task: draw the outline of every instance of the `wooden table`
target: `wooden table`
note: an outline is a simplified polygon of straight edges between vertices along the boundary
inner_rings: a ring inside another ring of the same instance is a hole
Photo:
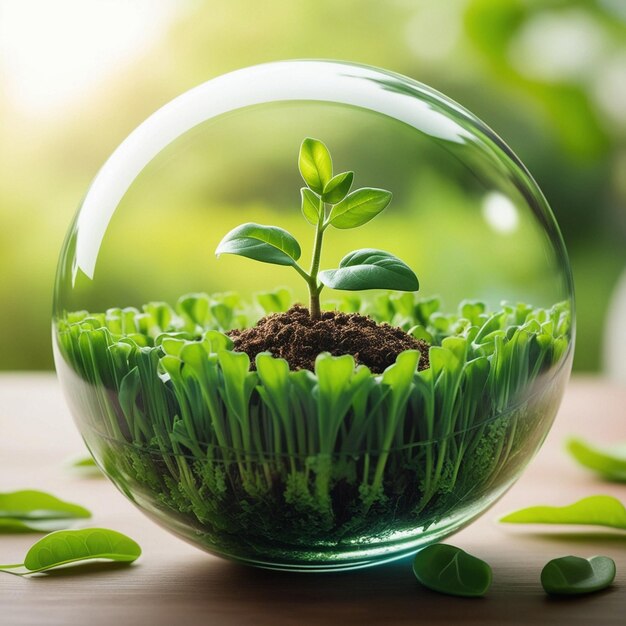
[[[410,559],[367,570],[330,574],[294,574],[252,569],[207,555],[164,532],[141,514],[105,479],[74,476],[63,465],[68,456],[84,451],[53,374],[0,374],[0,491],[40,488],[89,507],[94,512],[93,525],[113,528],[134,537],[143,547],[144,555],[134,566],[67,569],[55,575],[21,578],[0,573],[0,625],[5,626],[37,625],[82,626],[164,625],[333,624],[517,624],[626,624],[626,536],[580,528],[559,535],[542,528],[502,527],[493,521],[502,512],[537,503],[565,504],[591,494],[608,493],[626,500],[626,486],[603,483],[575,465],[563,451],[563,439],[569,434],[583,435],[600,444],[626,438],[626,391],[600,379],[578,378],[571,382],[555,426],[541,452],[516,485],[493,509],[450,541],[491,563],[495,581],[486,599],[463,599],[440,595],[420,587],[412,576]],[[601,593],[569,600],[548,599],[538,582],[541,568],[550,558],[570,554],[612,556],[619,570],[614,587]],[[0,563],[18,563],[38,535],[0,535]]]

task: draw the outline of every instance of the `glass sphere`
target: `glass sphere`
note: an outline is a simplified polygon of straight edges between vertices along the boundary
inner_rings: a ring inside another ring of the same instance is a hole
[[[259,566],[319,571],[366,566],[405,556],[458,530],[481,514],[510,487],[541,445],[554,418],[571,368],[574,331],[572,280],[566,251],[553,215],[535,182],[510,149],[481,121],[447,97],[406,77],[370,67],[329,61],[287,61],[251,67],[210,80],[173,100],[146,120],[113,153],[90,186],[68,234],[58,265],[53,321],[56,368],[77,425],[98,465],[125,495],[161,526],[211,553]],[[375,332],[392,332],[421,347],[402,349],[379,372],[360,361],[361,353],[339,343],[323,350],[311,367],[293,365],[271,350],[240,348],[235,341],[265,315],[282,320],[290,350],[311,350],[283,313],[295,303],[307,303],[311,289],[318,289],[323,319],[353,320],[361,315],[375,320]],[[236,240],[234,229],[245,223],[285,229],[277,239],[264,239],[259,228]],[[309,141],[307,154],[298,153],[305,137],[321,141],[331,153],[334,173],[353,172],[331,184],[330,159],[320,143]],[[371,255],[355,269],[351,252],[360,249]],[[319,252],[319,278],[307,262]],[[372,249],[383,251],[384,264],[372,262]],[[313,203],[301,212],[301,190]],[[389,255],[402,259],[389,274]]]

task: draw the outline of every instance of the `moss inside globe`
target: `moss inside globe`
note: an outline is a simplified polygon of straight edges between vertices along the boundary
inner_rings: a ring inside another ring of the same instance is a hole
[[[53,325],[56,367],[75,420],[96,461],[117,487],[150,517],[175,534],[214,554],[263,567],[321,571],[368,566],[405,556],[458,530],[481,514],[510,487],[541,445],[555,416],[572,363],[574,318],[570,269],[558,227],[536,184],[511,151],[480,120],[444,96],[407,78],[373,68],[333,62],[292,61],[247,68],[207,82],[166,105],[130,135],[98,173],[70,229],[58,266]]]

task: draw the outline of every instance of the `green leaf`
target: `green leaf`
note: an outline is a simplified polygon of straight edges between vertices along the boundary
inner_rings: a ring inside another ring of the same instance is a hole
[[[323,352],[318,355],[315,362],[315,372],[318,384],[316,391],[320,438],[320,452],[325,453],[330,453],[338,432],[354,398],[370,376],[369,370],[365,368],[355,368],[354,357],[349,354],[334,356]]]
[[[615,563],[611,558],[602,556],[595,556],[588,559],[574,556],[566,556],[549,561],[541,572],[541,584],[547,593],[553,595],[580,595],[595,592],[606,588],[611,585],[615,577],[616,571]]]
[[[321,201],[317,195],[307,187],[303,187],[301,190],[301,210],[306,220],[310,223],[315,226],[319,223],[321,215],[320,209],[321,205]]]
[[[362,188],[351,193],[331,210],[329,217],[330,224],[336,228],[341,229],[348,229],[357,227],[367,223],[387,207],[391,201],[392,197],[392,193],[383,189],[367,188]]]
[[[92,456],[87,454],[76,457],[73,457],[66,462],[66,468],[73,473],[85,477],[104,477],[104,476]]]
[[[223,330],[230,330],[234,314],[233,309],[224,303],[219,302],[211,305],[210,309],[213,317],[217,323],[219,328]]]
[[[64,501],[44,492],[32,490],[23,490],[9,493],[0,493],[0,518],[11,518],[25,520],[42,520],[87,518],[91,517],[90,511],[78,505]]]
[[[410,268],[403,262],[392,254],[381,250],[371,249],[361,249],[348,254],[341,261],[338,269],[321,271],[319,275],[320,281],[329,288],[347,290],[386,289],[405,291],[417,291],[419,287],[418,279]]]
[[[250,365],[250,358],[246,352],[233,352],[226,349],[218,353],[218,359],[224,375],[224,398],[229,411],[242,422],[247,422],[251,395],[256,383],[256,375],[249,371]]]
[[[583,499],[570,505],[561,507],[551,506],[537,506],[526,508],[501,517],[500,522],[509,523],[596,525],[626,530],[626,509],[620,501],[612,496],[602,495],[595,495]]]
[[[97,466],[93,458],[89,455],[84,455],[72,460],[70,464],[72,468],[88,468],[97,467]]]
[[[345,198],[351,188],[354,176],[354,172],[348,171],[335,176],[325,185],[322,197],[323,201],[332,204],[337,204]]]
[[[488,564],[455,546],[443,544],[435,544],[422,549],[416,554],[413,564],[413,570],[416,577],[421,584],[432,590],[449,595],[468,597],[476,597],[483,596],[489,589],[492,579],[492,570]]]
[[[45,571],[62,566],[79,562],[101,560],[130,563],[136,560],[141,554],[141,548],[135,541],[123,534],[112,530],[100,528],[92,528],[77,530],[64,530],[53,532],[39,540],[28,550],[23,565],[0,565],[0,571],[22,575],[27,575]]]
[[[223,350],[231,350],[233,346],[233,342],[231,338],[221,332],[214,330],[207,330],[204,335],[202,343],[208,354],[215,354]]]
[[[622,445],[604,449],[594,447],[580,439],[572,438],[567,442],[566,447],[569,453],[583,466],[596,472],[606,479],[615,481],[626,482],[626,446]]]
[[[332,161],[328,150],[324,143],[318,140],[310,138],[306,138],[302,143],[299,155],[299,167],[302,177],[308,186],[315,192],[322,195],[325,185],[332,179]]]
[[[275,358],[268,352],[262,352],[257,354],[255,361],[257,371],[261,384],[258,389],[264,400],[281,419],[288,429],[291,416],[289,409],[289,399],[290,383],[289,376],[290,368],[288,362],[281,358]]]
[[[255,294],[255,298],[260,306],[262,307],[265,314],[280,312],[284,312],[288,310],[291,304],[292,298],[291,292],[285,288],[280,288],[270,292],[260,292]]]
[[[226,253],[242,256],[267,263],[282,265],[294,265],[301,255],[301,249],[295,238],[287,231],[279,227],[262,225],[254,223],[247,223],[239,226],[229,232],[222,240],[216,250],[216,256]]]
[[[408,329],[407,333],[416,339],[420,339],[425,341],[430,344],[434,342],[432,334],[428,332],[424,326],[420,325],[416,325]]]

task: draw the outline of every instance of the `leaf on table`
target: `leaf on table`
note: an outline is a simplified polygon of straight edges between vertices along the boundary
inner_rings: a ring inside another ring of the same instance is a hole
[[[63,501],[50,494],[41,491],[31,490],[23,490],[14,492],[0,493],[0,518],[27,520],[72,519],[92,517],[90,511],[79,505]]]
[[[429,589],[450,595],[466,597],[479,597],[485,595],[491,585],[492,577],[491,567],[485,562],[452,545],[442,544],[435,544],[419,550],[413,561],[413,571],[418,581]]]
[[[579,438],[572,438],[567,441],[566,446],[567,451],[583,466],[596,472],[606,479],[613,481],[626,482],[626,445],[614,446],[607,448],[601,448],[593,446]]]
[[[92,456],[87,454],[88,455],[75,456],[71,458],[66,462],[65,466],[67,470],[75,474],[86,477],[104,477],[104,475],[98,467]]]
[[[579,595],[591,593],[602,590],[611,585],[615,577],[616,571],[615,563],[611,558],[602,556],[595,556],[588,559],[574,556],[566,556],[549,561],[541,572],[541,582],[544,589],[549,595]]]
[[[31,546],[27,553],[23,564],[5,565],[0,565],[0,571],[20,575],[28,575],[46,571],[56,568],[73,564],[91,561],[107,561],[121,563],[133,563],[141,554],[141,547],[129,537],[116,531],[100,528],[91,528],[78,530],[63,530],[50,533]]]
[[[535,506],[522,509],[504,516],[499,521],[505,523],[536,524],[567,524],[600,526],[626,530],[626,509],[621,501],[611,496],[605,495],[594,495],[583,499],[567,506]]]

